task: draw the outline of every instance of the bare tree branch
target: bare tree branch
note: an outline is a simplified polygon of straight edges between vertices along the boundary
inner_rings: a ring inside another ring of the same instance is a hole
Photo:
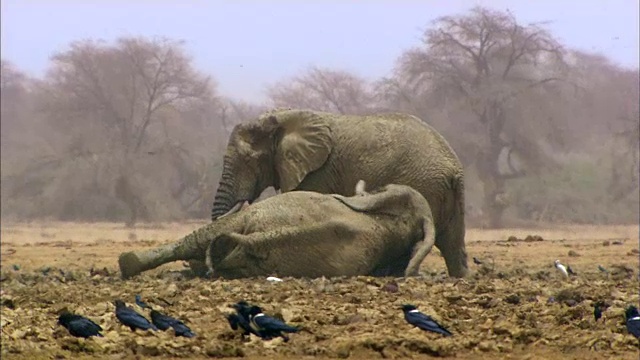
[[[349,113],[365,113],[372,106],[373,96],[364,80],[346,72],[313,67],[303,74],[286,81],[275,84],[268,89],[268,95],[275,106],[290,107],[299,107],[344,114]]]
[[[539,131],[544,128],[553,128],[555,124],[546,122],[535,127],[532,120],[519,119],[518,108],[524,97],[536,92],[541,94],[553,83],[563,83],[565,77],[556,71],[563,62],[564,49],[547,31],[537,24],[520,26],[512,14],[476,7],[467,15],[442,17],[435,20],[432,28],[424,33],[424,49],[411,49],[401,57],[396,70],[396,81],[411,86],[416,95],[402,98],[403,102],[410,101],[428,102],[432,98],[459,99],[455,103],[461,108],[475,115],[475,120],[481,127],[486,149],[464,149],[465,153],[476,153],[475,165],[485,186],[486,213],[492,213],[492,223],[498,224],[505,206],[494,203],[504,189],[505,180],[523,176],[522,170],[503,175],[498,170],[498,160],[503,148],[507,146],[518,151],[527,149],[526,154],[518,154],[531,164],[539,164],[538,158],[543,156],[536,138],[531,134],[520,136],[526,127],[513,125],[527,123],[526,129]],[[474,146],[477,142],[468,141],[464,146]],[[549,116],[541,116],[542,119],[554,119]],[[536,111],[545,109],[538,107]]]

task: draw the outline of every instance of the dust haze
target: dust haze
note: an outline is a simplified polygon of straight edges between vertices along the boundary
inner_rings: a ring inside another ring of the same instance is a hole
[[[28,76],[19,63],[1,60],[1,221],[61,220],[66,221],[114,221],[133,226],[139,223],[208,218],[220,176],[227,139],[235,124],[251,120],[268,108],[284,106],[350,114],[398,111],[416,115],[444,134],[464,164],[468,225],[478,227],[532,226],[538,223],[637,224],[639,215],[638,170],[639,107],[638,69],[622,68],[603,55],[576,50],[564,44],[542,24],[524,24],[508,12],[478,7],[425,23],[423,36],[401,54],[383,78],[364,78],[343,69],[323,66],[320,58],[315,65],[269,85],[264,103],[253,103],[241,98],[230,98],[218,90],[215,73],[207,73],[198,68],[184,44],[190,39],[129,36],[108,42],[80,37],[51,56],[46,74],[38,78]]]

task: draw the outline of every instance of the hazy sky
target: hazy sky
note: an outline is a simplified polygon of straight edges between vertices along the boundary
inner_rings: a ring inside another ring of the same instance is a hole
[[[222,94],[253,101],[263,100],[265,85],[316,65],[345,69],[370,78],[382,76],[388,73],[403,50],[419,44],[422,31],[434,18],[463,12],[476,4],[500,10],[510,9],[521,23],[547,20],[554,21],[548,26],[560,40],[572,47],[604,53],[621,65],[638,67],[638,0],[487,0],[355,1],[351,0],[299,1],[272,0],[254,1],[242,0],[230,1],[104,0],[67,1],[2,0],[1,37],[2,58],[12,61],[20,68],[36,76],[42,75],[53,52],[64,50],[71,41],[83,38],[113,39],[125,35],[163,36],[187,40],[187,48],[199,69],[216,77]]]

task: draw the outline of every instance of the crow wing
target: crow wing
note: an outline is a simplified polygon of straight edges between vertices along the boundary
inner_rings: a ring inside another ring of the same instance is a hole
[[[189,337],[193,337],[194,335],[189,327],[179,320],[169,316],[166,316],[167,320],[172,328],[173,328],[176,334],[176,335],[180,336]]]
[[[439,324],[433,319],[429,316],[419,312],[413,312],[411,313],[407,313],[405,317],[408,323],[417,327],[423,330],[438,333],[447,336],[452,336],[452,334],[445,328]]]
[[[159,329],[147,319],[133,310],[128,308],[125,309],[121,309],[116,312],[116,317],[125,325],[134,328],[138,328],[144,330],[152,329],[157,330]]]
[[[173,328],[177,336],[191,337],[195,336],[192,332],[190,328],[181,321],[170,316],[157,312],[152,312],[152,318],[153,324],[163,331],[169,328],[169,327]]]
[[[629,319],[626,321],[626,325],[627,329],[631,334],[640,339],[640,317],[636,317]]]
[[[226,317],[232,330],[238,330],[240,321],[241,321],[239,316],[235,314],[228,314]]]
[[[172,326],[176,334],[176,335],[190,338],[195,336],[195,335],[188,326],[187,326],[182,322],[178,320],[176,320],[176,322],[172,324]]]
[[[288,325],[276,319],[266,315],[262,316],[257,316],[253,318],[254,323],[258,326],[260,330],[274,331],[291,332],[296,332],[299,330],[296,328]]]
[[[152,323],[159,329],[163,331],[166,330],[172,326],[171,321],[173,319],[165,315],[157,313],[153,316],[152,317]]]
[[[69,332],[74,336],[85,337],[96,336],[103,337],[99,332],[103,330],[100,325],[96,324],[91,320],[87,318],[77,315],[75,315],[74,318],[69,321],[68,326]]]

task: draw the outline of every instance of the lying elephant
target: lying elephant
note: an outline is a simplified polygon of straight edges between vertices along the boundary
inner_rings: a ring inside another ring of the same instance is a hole
[[[223,170],[212,208],[212,220],[239,210],[245,201],[252,202],[267,188],[272,186],[283,193],[302,190],[330,194],[353,195],[354,187],[358,180],[364,180],[370,188],[376,188],[389,184],[407,185],[422,193],[432,208],[436,232],[436,245],[442,253],[450,276],[463,277],[468,274],[467,256],[465,246],[463,166],[446,140],[433,128],[414,116],[395,113],[360,116],[335,114],[305,110],[278,109],[266,112],[254,121],[237,125],[230,136],[223,162]]]
[[[283,193],[253,204],[244,210],[221,218],[195,231],[174,244],[147,251],[129,252],[120,255],[119,262],[122,277],[127,278],[171,261],[184,260],[205,261],[215,276],[234,278],[271,275],[301,277],[372,275],[370,276],[417,276],[420,264],[435,244],[435,232],[431,210],[427,201],[420,193],[408,186],[391,184],[370,193],[365,192],[361,186],[353,197],[304,191]]]

